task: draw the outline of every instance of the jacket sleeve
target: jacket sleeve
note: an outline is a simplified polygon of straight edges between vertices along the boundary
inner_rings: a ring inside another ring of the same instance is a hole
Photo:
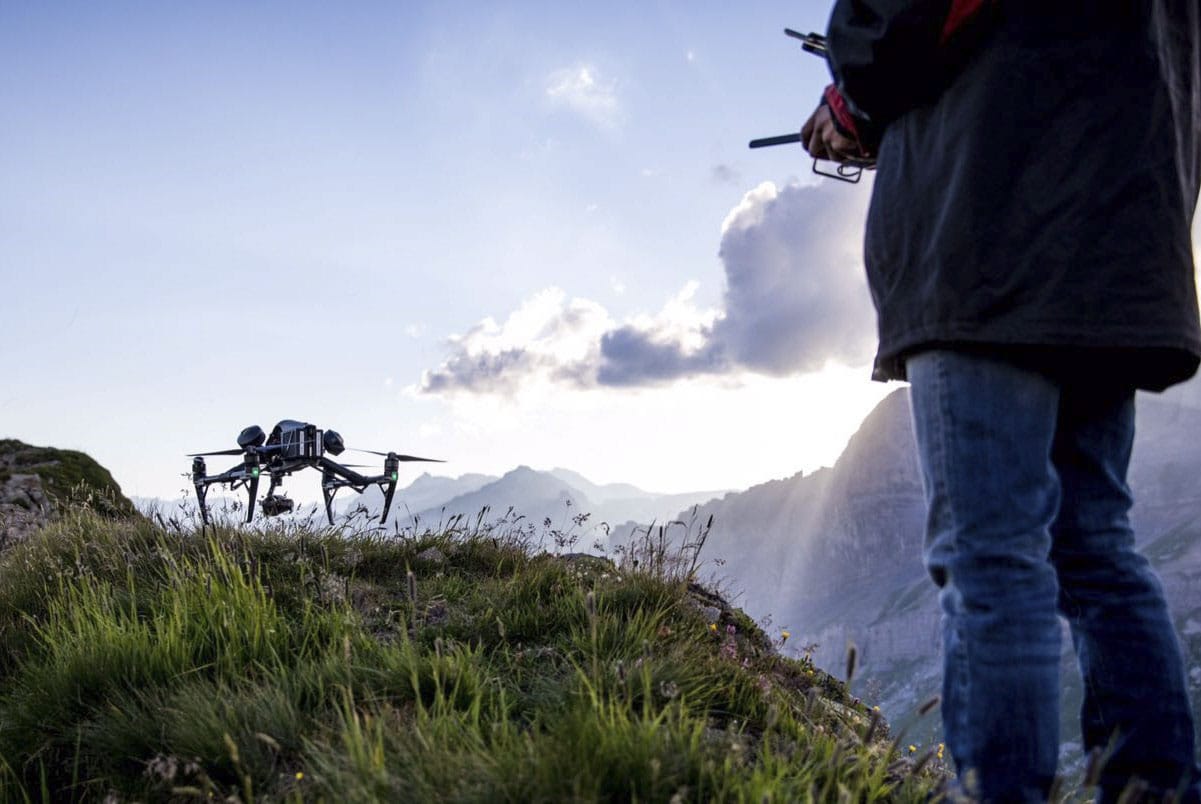
[[[907,111],[936,99],[974,52],[990,27],[995,0],[836,0],[827,35],[829,59],[837,91],[845,101],[860,130],[881,133],[886,125]]]

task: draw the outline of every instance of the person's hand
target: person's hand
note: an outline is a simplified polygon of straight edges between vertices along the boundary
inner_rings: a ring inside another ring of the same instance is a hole
[[[832,161],[840,163],[855,162],[862,162],[865,158],[858,145],[853,139],[843,136],[836,128],[830,110],[825,104],[820,104],[801,129],[802,142],[810,155],[816,159]]]

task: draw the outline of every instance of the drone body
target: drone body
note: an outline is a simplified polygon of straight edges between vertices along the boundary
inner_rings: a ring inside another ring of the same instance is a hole
[[[274,516],[293,511],[293,500],[275,493],[284,478],[301,469],[314,468],[322,471],[322,490],[328,521],[333,524],[332,501],[339,488],[348,488],[361,493],[371,486],[378,486],[384,494],[384,504],[380,522],[385,522],[393,499],[399,474],[399,463],[412,461],[441,462],[436,460],[388,452],[356,450],[385,457],[383,472],[377,475],[362,475],[352,469],[360,466],[341,464],[326,455],[339,456],[346,448],[341,436],[333,430],[321,430],[312,424],[291,420],[282,420],[276,424],[269,436],[258,426],[247,427],[237,437],[238,448],[190,455],[193,459],[191,474],[204,524],[209,522],[206,497],[209,486],[216,484],[228,485],[232,491],[245,487],[248,493],[247,522],[252,521],[260,476],[265,473],[270,477],[269,489],[262,501],[263,515]],[[213,455],[241,455],[242,463],[220,474],[208,475],[204,457]]]

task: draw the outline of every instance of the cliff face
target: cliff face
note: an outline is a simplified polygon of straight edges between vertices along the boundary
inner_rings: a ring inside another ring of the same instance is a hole
[[[907,717],[923,699],[939,692],[941,663],[940,616],[936,591],[920,563],[924,526],[924,501],[912,432],[907,390],[899,390],[883,400],[865,421],[833,468],[762,485],[705,506],[716,519],[706,554],[722,561],[721,571],[749,613],[790,628],[797,646],[811,646],[816,663],[834,672],[843,663],[847,642],[856,643],[861,661],[856,692],[880,704],[894,724],[907,725]],[[1142,548],[1160,573],[1185,646],[1196,702],[1201,702],[1201,485],[1201,454],[1194,436],[1201,431],[1201,412],[1170,398],[1139,396],[1138,432],[1130,480],[1137,502],[1131,516]],[[1079,682],[1069,641],[1065,640],[1063,732],[1068,743],[1078,738]],[[915,738],[933,737],[932,724],[925,723],[926,734],[911,732]]]
[[[68,502],[85,502],[103,514],[125,516],[134,514],[134,505],[122,494],[118,485],[106,469],[84,453],[45,447],[35,447],[14,439],[2,439],[0,443],[0,549],[23,540],[49,520],[60,506]]]

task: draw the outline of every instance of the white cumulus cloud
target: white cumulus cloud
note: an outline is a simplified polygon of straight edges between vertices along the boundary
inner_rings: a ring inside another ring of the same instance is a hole
[[[449,343],[451,354],[441,366],[424,374],[418,390],[435,394],[460,392],[510,394],[531,384],[556,383],[582,388],[661,385],[692,377],[749,374],[776,376],[814,373],[831,363],[862,365],[870,360],[875,341],[874,317],[860,254],[866,195],[839,187],[792,184],[781,188],[768,181],[747,193],[723,221],[719,254],[724,267],[724,294],[719,308],[700,308],[695,300],[698,283],[690,282],[656,312],[632,316],[619,323],[600,303],[571,298],[555,287],[531,297],[501,325],[489,317]]]
[[[616,90],[616,82],[603,77],[595,66],[578,65],[553,71],[548,77],[545,86],[546,96],[555,104],[564,106],[593,123],[605,128],[615,128],[621,123],[622,111]]]

